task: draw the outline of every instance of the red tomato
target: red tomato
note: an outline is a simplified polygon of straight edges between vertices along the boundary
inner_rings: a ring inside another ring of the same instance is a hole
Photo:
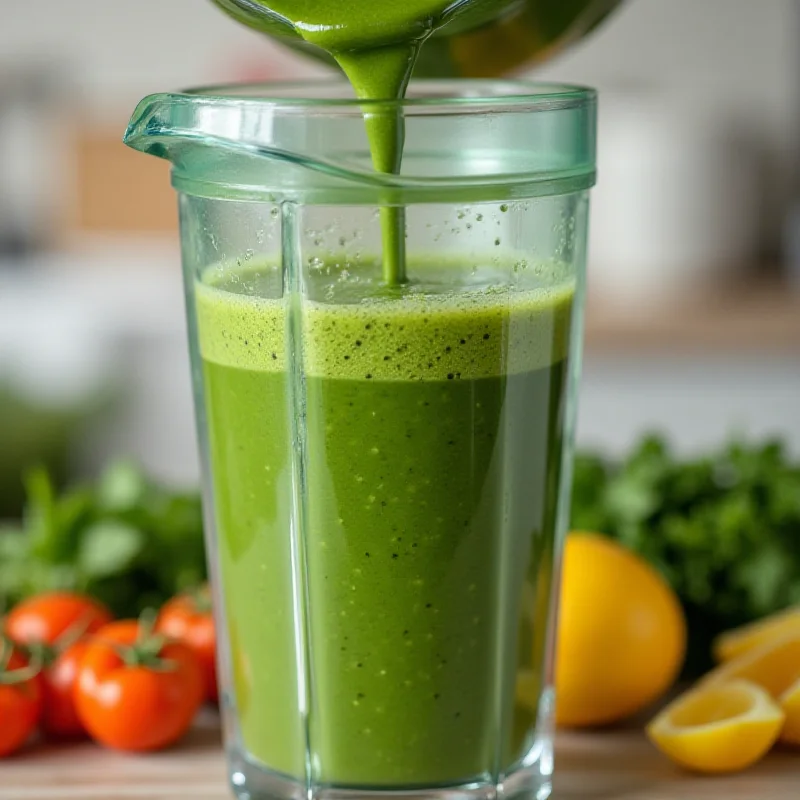
[[[149,632],[145,626],[131,619],[109,624],[99,631],[88,644],[80,663],[74,696],[78,716],[89,734],[100,743],[116,749],[132,751],[147,751],[163,748],[177,741],[189,728],[204,697],[202,670],[192,649],[186,645]]]
[[[0,670],[0,757],[9,755],[23,746],[31,736],[39,720],[42,709],[42,692],[39,674],[32,674],[32,670],[23,654],[9,642],[1,640],[2,647],[0,662],[5,664]]]
[[[58,652],[42,673],[42,680],[44,695],[44,706],[41,723],[43,731],[51,737],[65,738],[82,736],[85,732],[76,710],[74,700],[74,687],[78,672],[79,663],[88,646],[88,639],[83,639]]]
[[[5,628],[9,636],[18,643],[56,645],[61,636],[74,632],[78,634],[91,634],[111,621],[112,617],[109,611],[100,603],[86,596],[68,592],[50,592],[34,596],[16,605],[6,617]]]
[[[83,639],[109,622],[112,617],[104,606],[88,597],[68,592],[53,592],[35,596],[18,604],[7,616],[6,629],[9,636],[28,650],[32,658],[40,661],[43,668],[41,673],[44,702],[42,726],[45,733],[57,737],[74,737],[85,733],[74,707],[73,686],[77,673],[77,664],[85,648]]]
[[[207,699],[215,703],[218,698],[218,691],[216,669],[216,639],[209,587],[205,585],[196,591],[179,595],[166,603],[159,613],[156,630],[191,647],[195,652],[203,670]]]

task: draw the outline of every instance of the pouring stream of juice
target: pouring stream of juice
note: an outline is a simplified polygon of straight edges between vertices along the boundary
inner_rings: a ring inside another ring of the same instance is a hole
[[[449,76],[491,77],[549,56],[563,45],[584,35],[609,14],[620,0],[406,0],[213,0],[219,6],[240,21],[314,55],[332,58],[342,68],[358,98],[370,101],[389,101],[385,107],[378,105],[365,109],[365,123],[375,171],[399,174],[405,133],[401,107],[395,102],[404,98],[409,80],[422,51],[423,74]],[[381,218],[384,282],[390,286],[405,283],[405,209],[388,204],[381,207]]]
[[[417,41],[406,44],[392,45],[376,49],[352,51],[338,54],[335,58],[350,81],[358,97],[365,100],[384,99],[401,99],[404,95],[419,48]],[[375,171],[389,173],[399,173],[402,159],[404,135],[404,123],[401,109],[395,105],[365,112],[365,123]],[[380,209],[383,259],[382,263],[384,283],[391,286],[405,282],[405,208],[384,204]]]

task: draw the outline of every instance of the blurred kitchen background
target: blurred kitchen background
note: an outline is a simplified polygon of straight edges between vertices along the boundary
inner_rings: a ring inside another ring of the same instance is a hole
[[[594,196],[587,345],[579,430],[580,445],[620,454],[646,429],[662,429],[684,453],[720,445],[730,434],[780,437],[795,454],[800,453],[800,2],[791,0],[629,0],[613,18],[583,44],[538,71],[537,77],[591,84],[601,89],[599,184]],[[137,101],[150,92],[199,84],[313,74],[323,69],[280,50],[201,0],[75,0],[38,3],[0,0],[0,518],[18,505],[20,467],[44,459],[61,475],[92,473],[111,456],[130,454],[157,476],[181,485],[196,482],[197,469],[176,232],[177,213],[166,164],[125,149],[120,135]]]

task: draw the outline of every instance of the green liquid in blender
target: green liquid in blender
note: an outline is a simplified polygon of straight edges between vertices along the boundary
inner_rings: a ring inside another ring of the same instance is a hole
[[[230,281],[197,285],[196,303],[221,570],[240,732],[247,754],[274,771],[303,778],[307,737],[315,779],[336,785],[393,786],[462,782],[495,772],[525,753],[536,707],[515,702],[515,682],[520,668],[538,682],[549,609],[550,568],[560,474],[572,283],[524,291],[477,288],[443,294],[324,305],[306,298],[274,301],[237,293],[253,281],[236,273]],[[291,587],[292,462],[290,378],[287,362],[286,321],[290,302],[295,302],[303,344],[304,400],[300,429],[305,430],[303,508],[306,593],[309,611],[306,634],[296,632]],[[307,722],[298,707],[297,637],[306,635],[308,681]],[[436,262],[410,261],[415,275],[436,272]]]

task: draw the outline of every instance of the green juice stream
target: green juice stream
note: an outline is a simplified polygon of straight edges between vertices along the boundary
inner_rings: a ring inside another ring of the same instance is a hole
[[[570,285],[526,291],[478,289],[437,296],[326,305],[305,299],[288,302],[239,294],[247,279],[220,285],[198,285],[196,299],[219,549],[237,714],[245,752],[270,769],[302,779],[308,743],[315,780],[341,785],[388,786],[458,782],[496,773],[526,751],[536,702],[515,703],[515,684],[525,675],[529,695],[537,696],[549,603],[550,572],[560,469],[572,290]],[[307,626],[308,720],[299,709],[291,564],[292,384],[287,353],[288,314],[302,337],[303,487],[301,508]],[[413,263],[414,275],[436,266]]]
[[[396,101],[403,98],[421,46],[437,26],[436,21],[450,3],[442,0],[406,0],[378,3],[361,0],[257,0],[263,5],[291,21],[302,38],[331,54],[345,73],[358,98],[369,101]],[[365,122],[375,171],[398,174],[401,165],[404,135],[403,111],[395,104],[385,108],[379,106],[365,109]],[[389,285],[401,284],[406,280],[405,259],[405,213],[403,208],[387,203],[381,207],[383,281]]]
[[[353,86],[358,97],[364,99],[399,99],[404,96],[418,48],[418,44],[411,44],[337,54],[337,60]],[[365,111],[365,123],[372,154],[373,165],[377,172],[400,173],[404,139],[404,122],[402,112],[398,107]],[[391,286],[402,284],[406,281],[405,258],[405,208],[387,204],[380,207],[384,282]]]

